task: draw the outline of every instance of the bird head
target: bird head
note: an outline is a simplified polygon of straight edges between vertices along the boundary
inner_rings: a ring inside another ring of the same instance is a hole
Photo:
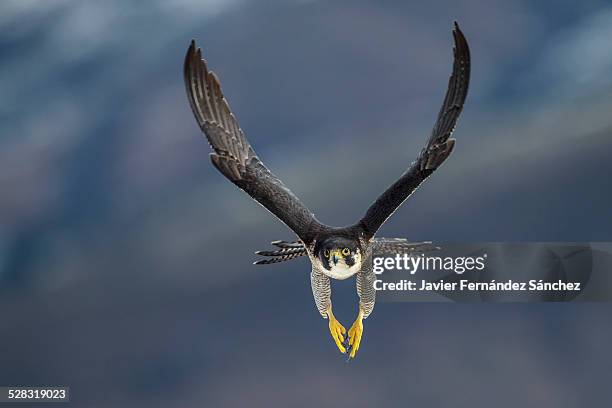
[[[353,240],[341,237],[330,237],[321,243],[317,254],[325,270],[329,271],[331,276],[337,279],[342,279],[347,278],[357,272],[361,269],[361,251],[357,242]]]

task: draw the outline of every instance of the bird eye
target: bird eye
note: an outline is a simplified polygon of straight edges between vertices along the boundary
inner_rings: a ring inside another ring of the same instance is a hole
[[[342,255],[346,256],[350,255],[350,249],[348,248],[343,248],[342,253]]]
[[[324,255],[325,257],[329,257],[330,255],[330,251],[326,249],[324,251]]]

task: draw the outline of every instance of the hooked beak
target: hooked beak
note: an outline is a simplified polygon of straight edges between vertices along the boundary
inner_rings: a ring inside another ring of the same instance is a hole
[[[340,259],[342,259],[340,250],[334,250],[332,251],[331,252],[330,257],[334,264],[335,265],[337,264]]]

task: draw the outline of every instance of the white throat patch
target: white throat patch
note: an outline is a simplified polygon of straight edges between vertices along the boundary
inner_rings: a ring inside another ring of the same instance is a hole
[[[338,260],[337,264],[330,263],[331,270],[328,270],[322,267],[321,270],[324,274],[330,277],[335,279],[342,280],[346,279],[352,276],[361,270],[361,255],[358,251],[354,256],[355,261],[354,265],[350,266],[346,263],[344,259],[342,258]]]

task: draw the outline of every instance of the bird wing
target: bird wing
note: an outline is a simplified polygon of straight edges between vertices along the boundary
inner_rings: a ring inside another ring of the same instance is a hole
[[[195,41],[192,41],[185,58],[184,69],[184,77],[187,93],[192,110],[201,129],[206,136],[214,152],[210,156],[213,164],[222,174],[276,216],[298,235],[305,242],[309,242],[316,228],[321,226],[312,213],[282,182],[279,178],[267,169],[257,156],[245,136],[222,93],[219,79],[213,72],[208,70],[206,61],[202,59],[201,49],[196,47]]]
[[[372,237],[380,227],[418,186],[440,166],[450,154],[453,148],[455,140],[449,138],[453,131],[464,104],[468,89],[470,74],[470,53],[466,39],[456,23],[453,30],[454,44],[454,58],[453,71],[450,77],[447,92],[436,122],[426,145],[408,170],[375,201],[369,208],[359,224],[364,229],[367,236]]]

